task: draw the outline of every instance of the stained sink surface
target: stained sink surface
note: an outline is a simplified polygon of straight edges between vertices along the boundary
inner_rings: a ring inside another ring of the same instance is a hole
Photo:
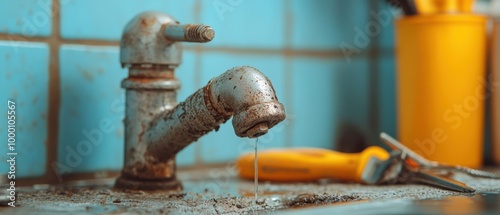
[[[31,187],[19,187],[17,208],[5,207],[0,207],[0,214],[147,214],[267,214],[271,213],[294,214],[322,214],[326,213],[371,214],[460,214],[500,214],[500,180],[476,178],[461,174],[457,174],[454,178],[466,183],[478,191],[468,195],[423,185],[394,185],[372,186],[358,184],[323,181],[315,183],[297,183],[275,184],[259,182],[259,201],[254,205],[253,181],[246,181],[237,178],[234,169],[228,166],[216,168],[178,171],[178,177],[183,182],[184,190],[177,192],[151,192],[113,189],[113,179],[102,179],[98,180],[74,182],[61,186],[38,185]]]

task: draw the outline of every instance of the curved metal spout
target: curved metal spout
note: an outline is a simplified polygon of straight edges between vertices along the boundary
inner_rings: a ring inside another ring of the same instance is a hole
[[[153,161],[165,161],[174,157],[179,151],[205,134],[213,130],[233,116],[233,126],[237,136],[253,138],[267,133],[268,129],[285,119],[285,111],[283,105],[278,101],[272,84],[266,76],[253,67],[244,66],[231,69],[218,77],[211,80],[204,88],[200,89],[171,111],[160,114],[152,123],[143,136],[143,141],[147,145],[146,156]]]

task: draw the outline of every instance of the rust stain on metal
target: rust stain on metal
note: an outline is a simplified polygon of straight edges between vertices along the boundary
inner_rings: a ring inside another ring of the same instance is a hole
[[[155,24],[157,20],[155,19],[157,18],[152,17],[154,18],[142,18],[140,22],[143,26],[148,27]]]
[[[130,77],[132,78],[128,78],[128,80],[141,83],[148,83],[157,81],[157,79],[151,78],[144,78],[134,77]]]
[[[164,162],[136,162],[130,169],[134,176],[141,179],[166,179],[171,178],[175,176],[175,161],[171,160],[170,161]],[[147,158],[146,158],[146,160],[151,160]]]

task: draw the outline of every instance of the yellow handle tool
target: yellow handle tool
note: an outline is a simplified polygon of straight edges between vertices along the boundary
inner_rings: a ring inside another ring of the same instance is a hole
[[[371,158],[376,158],[380,160],[385,160],[389,158],[389,153],[381,147],[371,146],[359,153],[343,153],[325,149],[315,148],[304,148],[272,149],[266,150],[258,152],[258,176],[259,180],[282,182],[311,181],[325,178],[345,181],[362,182],[362,176],[368,163]],[[249,153],[241,156],[236,163],[239,170],[240,177],[247,179],[254,179],[254,153]]]

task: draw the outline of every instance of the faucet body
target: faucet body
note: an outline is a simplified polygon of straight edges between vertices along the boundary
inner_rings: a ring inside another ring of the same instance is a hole
[[[254,138],[266,133],[271,128],[285,118],[284,108],[277,98],[272,84],[269,79],[256,69],[248,66],[236,67],[211,80],[206,86],[198,90],[178,105],[176,101],[176,92],[181,85],[174,75],[174,71],[181,61],[181,47],[179,41],[207,42],[213,38],[214,34],[210,27],[203,25],[178,25],[177,21],[165,14],[148,12],[137,15],[126,27],[121,43],[121,61],[123,66],[129,68],[129,77],[122,81],[122,87],[126,89],[125,148],[125,160],[121,177],[117,180],[115,187],[128,189],[163,190],[178,190],[183,188],[176,178],[175,154],[205,134],[215,129],[232,117],[236,136]]]

